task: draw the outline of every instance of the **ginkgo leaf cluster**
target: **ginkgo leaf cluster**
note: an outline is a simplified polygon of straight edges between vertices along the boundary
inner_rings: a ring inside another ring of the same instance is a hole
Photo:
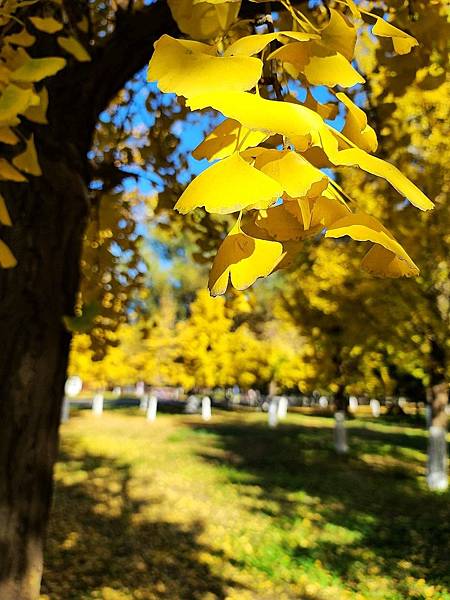
[[[148,80],[157,82],[160,90],[181,96],[192,111],[214,109],[226,118],[193,151],[194,158],[210,160],[212,164],[187,186],[174,207],[183,214],[199,208],[215,214],[234,215],[235,223],[220,247],[212,266],[209,284],[212,295],[223,294],[230,283],[237,289],[245,289],[257,279],[291,264],[305,239],[315,236],[344,237],[373,243],[361,263],[362,268],[375,275],[388,277],[415,276],[420,270],[379,219],[361,211],[351,199],[351,191],[340,189],[328,169],[354,167],[385,180],[404,198],[421,210],[430,210],[434,205],[417,186],[391,163],[373,154],[378,148],[377,136],[364,111],[350,95],[367,80],[354,65],[358,35],[369,27],[374,38],[391,39],[393,50],[400,55],[409,53],[419,42],[390,22],[350,1],[343,1],[330,8],[325,23],[314,22],[287,0],[283,4],[283,29],[275,30],[272,13],[264,14],[265,33],[258,22],[242,24],[238,18],[240,2],[208,0],[199,3],[192,0],[169,5],[181,31],[191,39],[175,39],[165,34],[157,43],[148,69]],[[333,101],[327,104],[319,103],[314,96],[317,86],[326,86]],[[209,16],[208,27],[202,29],[193,15],[201,10]],[[339,111],[345,115],[342,130],[335,129],[331,121]],[[306,98],[294,92],[306,89]],[[290,19],[291,30],[285,26]]]

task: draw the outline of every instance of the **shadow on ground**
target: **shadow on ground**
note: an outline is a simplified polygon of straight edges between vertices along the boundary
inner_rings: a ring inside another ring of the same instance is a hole
[[[424,579],[429,585],[450,586],[448,559],[450,551],[450,494],[432,494],[426,490],[423,482],[425,441],[423,436],[384,432],[357,428],[350,430],[351,454],[346,457],[337,457],[331,447],[332,431],[326,427],[283,425],[272,431],[264,424],[244,424],[236,420],[236,424],[190,424],[197,435],[206,432],[215,436],[215,448],[202,450],[201,458],[222,469],[230,484],[238,486],[240,494],[248,493],[249,499],[255,495],[255,485],[260,488],[259,500],[263,502],[259,510],[265,510],[282,530],[291,531],[306,518],[313,521],[314,530],[313,541],[305,548],[300,538],[297,544],[289,544],[282,550],[301,568],[317,562],[355,591],[368,575],[389,578],[395,597],[409,597],[407,578]],[[351,539],[338,543],[337,528],[345,528]]]
[[[227,582],[214,574],[200,558],[200,553],[215,553],[209,547],[199,544],[197,539],[203,528],[199,521],[183,528],[173,523],[139,520],[140,502],[131,499],[128,488],[132,480],[129,465],[102,457],[84,454],[79,461],[69,454],[63,454],[59,460],[65,464],[67,478],[63,477],[56,486],[55,501],[46,551],[46,569],[41,592],[53,600],[84,600],[88,598],[107,598],[113,600],[137,598],[146,600],[152,598],[178,600],[205,598],[208,592],[211,598],[224,599]],[[159,502],[159,498],[151,498],[150,502]]]

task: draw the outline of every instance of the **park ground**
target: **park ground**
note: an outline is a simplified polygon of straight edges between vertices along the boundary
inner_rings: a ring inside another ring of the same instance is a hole
[[[450,495],[428,493],[424,482],[426,438],[421,428],[383,420],[355,419],[349,423],[350,455],[338,458],[332,450],[332,418],[293,413],[276,430],[269,430],[263,413],[214,411],[213,419],[205,424],[199,417],[180,414],[161,414],[152,424],[136,409],[107,410],[100,418],[80,409],[62,428],[60,459],[56,469],[56,491],[47,547],[42,599],[58,600],[226,600],[400,600],[405,598],[450,600]]]

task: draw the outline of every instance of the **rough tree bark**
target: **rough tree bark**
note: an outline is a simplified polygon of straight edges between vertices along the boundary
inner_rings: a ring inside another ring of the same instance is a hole
[[[32,600],[38,597],[42,565],[42,544],[50,506],[52,470],[57,450],[57,434],[70,337],[63,327],[62,316],[71,312],[78,281],[78,267],[83,229],[87,213],[87,185],[75,161],[68,156],[63,145],[55,146],[40,153],[44,175],[23,186],[11,186],[4,190],[14,223],[9,241],[19,261],[17,268],[0,274],[0,337],[2,344],[0,363],[0,596],[3,600]]]
[[[32,127],[43,173],[41,177],[31,177],[28,184],[2,184],[0,190],[5,199],[13,221],[13,228],[2,230],[2,237],[11,248],[18,260],[17,268],[0,272],[0,440],[0,599],[5,600],[36,600],[39,596],[43,559],[43,545],[51,502],[53,466],[57,456],[58,430],[70,340],[70,336],[63,326],[63,316],[71,314],[80,277],[79,264],[83,233],[89,209],[88,191],[89,171],[87,156],[99,114],[122,87],[150,58],[154,42],[163,32],[176,33],[166,2],[158,2],[138,12],[121,15],[114,33],[104,47],[95,50],[91,64],[73,64],[49,82],[49,125]]]

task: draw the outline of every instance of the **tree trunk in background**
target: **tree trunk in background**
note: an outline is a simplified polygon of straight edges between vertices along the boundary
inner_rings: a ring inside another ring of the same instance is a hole
[[[74,146],[64,143],[64,128],[51,138],[47,129],[45,143],[40,145],[40,162],[43,173],[42,177],[30,177],[29,184],[3,184],[1,190],[9,208],[14,226],[1,235],[14,251],[19,265],[13,269],[0,271],[0,415],[0,600],[36,600],[39,596],[43,543],[51,502],[53,465],[57,456],[58,429],[69,348],[70,336],[64,327],[62,316],[72,314],[79,278],[79,265],[82,237],[88,211],[85,158],[74,150]]]
[[[335,395],[334,399],[335,407],[334,443],[335,449],[338,454],[344,454],[348,453],[347,433],[345,425],[345,420],[347,412],[348,403],[343,388],[340,388]]]
[[[446,438],[448,417],[447,413],[448,399],[448,384],[442,381],[430,386],[427,394],[428,398],[428,408],[430,411],[429,428],[428,451],[427,474],[427,480],[429,488],[436,491],[446,490],[448,486],[448,454]]]

